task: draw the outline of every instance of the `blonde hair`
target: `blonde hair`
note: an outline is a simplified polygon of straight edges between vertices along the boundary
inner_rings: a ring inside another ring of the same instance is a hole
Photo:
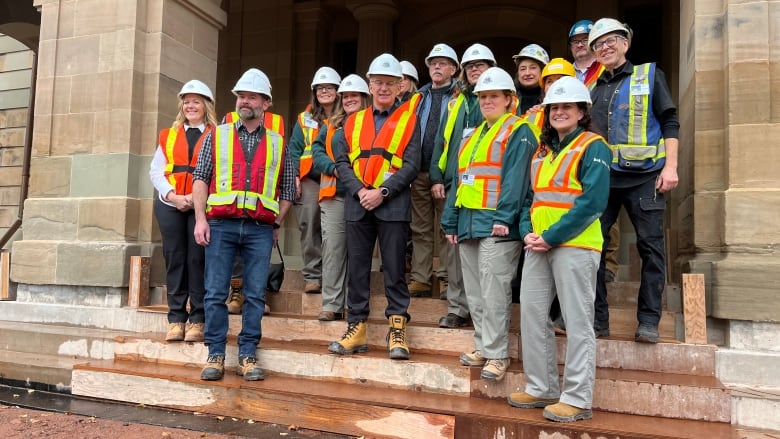
[[[214,126],[218,125],[217,120],[215,106],[213,101],[202,95],[197,95],[202,98],[204,105],[204,124],[207,126]],[[184,95],[179,98],[178,107],[178,113],[172,127],[174,130],[178,130],[187,121],[183,111]]]

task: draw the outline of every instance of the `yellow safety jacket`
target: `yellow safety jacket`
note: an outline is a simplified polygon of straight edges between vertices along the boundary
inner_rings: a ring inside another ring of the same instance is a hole
[[[298,125],[302,131],[304,142],[304,148],[299,160],[299,175],[302,180],[312,169],[312,151],[311,147],[319,132],[319,123],[311,117],[311,105],[309,104],[305,110],[298,115]]]

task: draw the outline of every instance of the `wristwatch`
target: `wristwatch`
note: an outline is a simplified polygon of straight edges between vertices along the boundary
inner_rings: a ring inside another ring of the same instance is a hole
[[[380,192],[383,198],[385,198],[389,196],[389,189],[385,187],[380,187]]]

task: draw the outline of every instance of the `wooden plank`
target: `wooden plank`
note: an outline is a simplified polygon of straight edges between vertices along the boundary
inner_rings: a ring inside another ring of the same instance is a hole
[[[10,252],[7,250],[2,250],[0,253],[0,300],[15,300],[15,297],[12,297],[10,289],[9,281],[10,265]]]
[[[150,276],[150,266],[151,258],[144,256],[131,256],[129,280],[129,286],[128,307],[137,308],[144,306],[148,306],[150,303],[149,280]]]
[[[685,343],[703,344],[707,344],[706,323],[705,290],[704,274],[683,274],[683,305]]]

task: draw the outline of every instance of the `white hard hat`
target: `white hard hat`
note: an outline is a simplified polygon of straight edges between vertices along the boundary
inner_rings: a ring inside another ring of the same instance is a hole
[[[591,99],[589,90],[582,82],[575,77],[569,76],[564,76],[553,83],[551,87],[547,92],[543,101],[543,105],[558,103],[575,103],[584,102],[591,105]]]
[[[632,36],[632,32],[627,25],[612,18],[601,18],[595,22],[589,33],[588,40],[588,48],[591,48],[595,41],[602,36],[614,32],[619,32],[630,40]]]
[[[473,91],[476,94],[481,91],[496,90],[507,90],[515,92],[515,87],[513,79],[509,73],[499,67],[491,67],[484,71],[479,77]]]
[[[208,86],[204,83],[198,80],[193,79],[189,81],[184,84],[181,90],[178,94],[179,98],[182,98],[186,94],[193,93],[198,94],[207,98],[212,101],[214,100],[212,92]]]
[[[254,68],[250,68],[239,78],[232,91],[235,96],[237,92],[241,91],[254,92],[267,96],[270,100],[272,96],[271,92],[272,88],[268,77],[261,70]]]
[[[537,44],[529,44],[523,48],[520,52],[512,57],[516,64],[519,64],[520,60],[524,58],[529,58],[535,60],[539,62],[544,66],[549,62],[549,56],[547,52],[542,47]]]
[[[458,58],[456,52],[451,47],[446,44],[442,43],[438,43],[433,47],[428,55],[425,60],[426,66],[430,67],[430,60],[436,57],[442,57],[450,59],[457,68],[458,64]]]
[[[476,43],[467,48],[464,53],[460,63],[461,66],[469,62],[479,60],[490,61],[491,65],[494,66],[496,65],[496,61],[494,55],[490,49],[484,45],[479,43]]]
[[[405,60],[400,61],[403,75],[409,76],[414,79],[415,82],[419,82],[419,78],[416,67],[410,62]]]
[[[337,85],[341,83],[341,78],[339,74],[333,69],[329,67],[320,67],[316,72],[313,78],[311,85],[311,89],[314,89],[316,85],[323,84],[332,84]]]
[[[357,92],[369,95],[370,93],[368,85],[361,77],[355,74],[350,74],[342,80],[340,85],[338,89],[338,93],[351,92]]]
[[[403,79],[403,74],[401,64],[394,56],[388,53],[383,53],[374,59],[369,66],[367,76],[374,75],[386,75]]]

